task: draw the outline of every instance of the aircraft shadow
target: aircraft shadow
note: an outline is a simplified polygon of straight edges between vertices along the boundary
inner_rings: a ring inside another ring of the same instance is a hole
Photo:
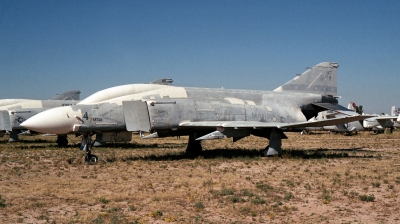
[[[14,142],[9,142],[7,138],[6,140],[0,141],[0,143],[5,144],[9,143],[12,144],[16,143],[14,144],[22,143],[26,144],[43,143],[54,143],[54,141],[48,140],[37,139],[35,140],[21,140]]]
[[[199,155],[187,154],[184,152],[173,153],[169,153],[162,155],[131,156],[127,157],[122,160],[127,161],[135,161],[139,160],[158,161],[172,161],[188,159],[194,159],[198,158],[207,159],[251,159],[262,159],[263,151],[265,150],[257,150],[235,149],[216,149],[212,150],[205,150]],[[328,149],[306,150],[284,150],[281,157],[276,156],[272,157],[266,157],[266,159],[291,159],[289,158],[298,159],[313,159],[336,158],[373,158],[372,152],[368,152],[368,155],[362,155],[355,153],[363,150],[351,148],[353,149]]]

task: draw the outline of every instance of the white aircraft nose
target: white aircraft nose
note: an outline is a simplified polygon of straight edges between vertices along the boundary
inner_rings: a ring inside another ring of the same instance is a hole
[[[19,125],[30,130],[36,131],[41,133],[58,134],[66,134],[72,132],[75,124],[79,124],[79,120],[75,116],[81,117],[80,111],[74,111],[71,107],[68,106],[64,107],[54,108],[40,113],[30,118],[24,122]]]

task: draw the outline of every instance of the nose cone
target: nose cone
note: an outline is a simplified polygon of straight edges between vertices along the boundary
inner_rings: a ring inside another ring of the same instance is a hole
[[[69,106],[65,107],[60,107],[51,109],[40,113],[30,118],[24,122],[19,125],[27,129],[42,133],[57,134],[67,134],[73,131],[74,124],[79,124],[79,120],[74,117],[76,116],[81,117],[80,111],[75,111]]]

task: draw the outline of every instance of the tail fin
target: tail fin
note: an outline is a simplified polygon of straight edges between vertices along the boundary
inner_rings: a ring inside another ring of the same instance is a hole
[[[356,111],[356,107],[357,107],[355,103],[354,102],[350,102],[348,105],[348,109],[354,111]]]
[[[71,90],[73,91],[68,91],[61,94],[59,94],[50,99],[51,100],[80,100],[80,93],[82,93],[78,90]]]
[[[337,68],[339,67],[338,63],[334,62],[322,62],[311,68],[300,75],[274,90],[280,92],[290,92],[311,93],[323,95],[337,96]]]
[[[391,116],[398,116],[399,114],[399,110],[400,108],[396,108],[396,106],[392,106],[391,111]]]

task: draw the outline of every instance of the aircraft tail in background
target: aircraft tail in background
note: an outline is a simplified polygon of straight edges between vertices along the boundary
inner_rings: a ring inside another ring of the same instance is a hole
[[[400,108],[396,108],[396,106],[392,106],[391,111],[391,116],[398,116],[399,114],[399,112]]]
[[[354,111],[356,111],[356,107],[357,107],[355,103],[354,102],[350,102],[348,105],[348,109]]]
[[[78,100],[79,102],[80,98],[80,93],[82,93],[78,90],[71,90],[73,91],[68,91],[61,94],[58,94],[49,100]]]

